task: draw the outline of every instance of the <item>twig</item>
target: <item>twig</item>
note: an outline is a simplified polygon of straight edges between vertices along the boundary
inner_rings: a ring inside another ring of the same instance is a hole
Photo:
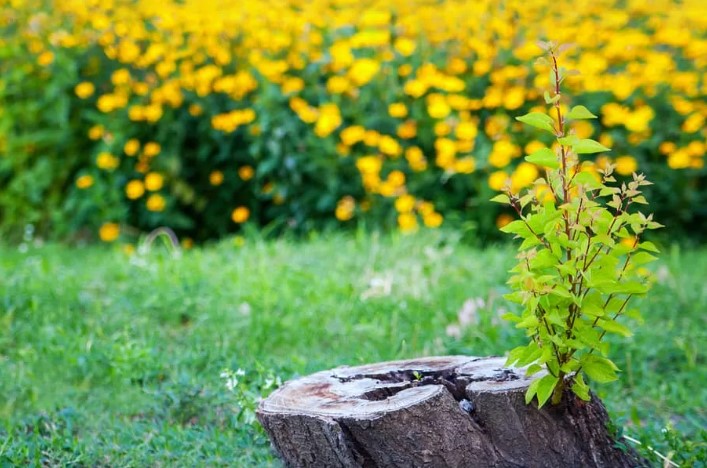
[[[638,440],[624,434],[622,437],[627,440],[635,444],[645,446],[647,450],[651,452],[656,455],[665,462],[665,466],[672,465],[670,466],[679,467],[679,465],[657,451],[651,447],[644,444]]]

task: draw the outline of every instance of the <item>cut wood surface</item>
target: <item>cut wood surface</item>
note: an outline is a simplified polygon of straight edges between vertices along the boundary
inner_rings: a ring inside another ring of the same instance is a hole
[[[535,404],[525,405],[524,394],[531,381],[522,370],[503,367],[505,358],[491,357],[445,356],[333,369],[288,382],[259,405],[257,415],[267,432],[275,450],[287,466],[307,467],[632,467],[644,465],[633,452],[619,450],[607,430],[608,416],[601,402],[594,395],[591,402],[584,402],[567,393],[560,405],[539,410]]]

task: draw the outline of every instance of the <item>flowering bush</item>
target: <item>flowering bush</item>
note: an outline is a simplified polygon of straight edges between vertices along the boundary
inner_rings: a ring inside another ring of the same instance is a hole
[[[486,201],[509,182],[517,193],[538,177],[538,167],[520,157],[553,142],[523,130],[510,116],[546,110],[536,106],[538,93],[551,79],[540,67],[525,65],[537,54],[536,39],[579,42],[565,63],[584,72],[565,81],[568,90],[582,90],[575,102],[600,111],[599,120],[578,122],[577,137],[593,138],[614,149],[612,158],[598,153],[592,171],[613,163],[618,177],[627,177],[638,169],[660,183],[650,189],[657,216],[676,233],[707,233],[707,204],[704,162],[707,108],[703,100],[707,42],[703,1],[685,0],[678,9],[671,1],[628,1],[566,2],[566,8],[546,0],[496,2],[491,0],[393,0],[370,2],[343,0],[239,0],[0,0],[0,228],[9,233],[28,222],[62,236],[89,230],[108,242],[128,231],[137,232],[168,224],[182,235],[200,240],[233,232],[247,222],[299,230],[365,223],[411,230],[463,222],[483,238],[512,219],[511,214]]]

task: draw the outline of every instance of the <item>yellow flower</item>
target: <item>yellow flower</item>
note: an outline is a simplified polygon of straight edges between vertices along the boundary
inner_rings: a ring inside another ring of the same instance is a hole
[[[434,212],[423,215],[423,221],[425,225],[430,228],[437,228],[442,225],[443,219],[442,215],[436,212]]]
[[[461,58],[457,57],[453,57],[448,60],[447,66],[447,70],[450,74],[457,75],[461,74],[467,71],[468,68],[466,62]]]
[[[415,215],[411,213],[400,213],[397,218],[399,228],[404,232],[411,232],[417,229],[418,225],[417,219]]]
[[[198,104],[190,104],[189,108],[188,109],[189,114],[195,117],[200,116],[203,112],[203,108]]]
[[[687,152],[692,156],[699,157],[704,156],[706,147],[705,143],[701,141],[697,140],[690,142],[686,148]]]
[[[436,136],[441,137],[447,136],[451,133],[452,129],[450,125],[445,121],[438,121],[434,126],[434,132]]]
[[[119,166],[120,160],[116,157],[110,153],[106,152],[100,152],[96,159],[96,163],[99,168],[105,170],[111,171],[115,169]]]
[[[333,103],[328,103],[321,106],[320,113],[316,123],[314,131],[317,136],[323,138],[329,135],[341,125],[342,119],[338,106]]]
[[[404,172],[397,170],[395,170],[390,172],[388,176],[387,181],[389,183],[394,187],[399,187],[404,185],[406,178]]]
[[[414,146],[409,148],[405,152],[405,157],[410,167],[414,171],[419,172],[423,171],[427,169],[427,162],[422,151],[419,147]]]
[[[544,203],[551,202],[555,200],[555,198],[549,185],[545,184],[537,184],[535,187],[535,195],[537,200],[544,204]]]
[[[99,235],[100,239],[104,242],[112,242],[116,240],[119,236],[120,232],[120,228],[118,224],[111,222],[107,222],[102,225],[99,230]]]
[[[511,177],[512,186],[512,190],[515,194],[521,189],[526,187],[533,183],[538,178],[538,170],[535,165],[527,162],[520,163]]]
[[[677,148],[676,144],[673,142],[663,142],[659,145],[659,149],[660,153],[666,155],[671,153],[675,151]]]
[[[444,97],[440,96],[434,97],[430,96],[428,100],[427,108],[428,114],[432,117],[437,119],[441,119],[446,117],[450,114],[452,109],[446,101]]]
[[[89,188],[94,184],[94,180],[92,176],[88,175],[83,175],[79,177],[78,177],[75,183],[76,187],[80,189],[85,189]]]
[[[388,107],[388,112],[391,117],[398,118],[403,118],[407,116],[408,112],[407,108],[404,103],[398,103],[391,103]]]
[[[504,171],[496,171],[491,173],[488,180],[489,188],[490,186],[493,190],[500,191],[507,185],[510,180],[509,175]]]
[[[143,154],[147,157],[152,157],[157,156],[161,151],[161,145],[155,142],[149,142],[144,145],[143,152]]]
[[[613,139],[610,134],[606,133],[604,133],[600,135],[599,142],[603,145],[609,148],[613,147],[613,143],[614,143]]]
[[[425,201],[420,201],[417,205],[417,210],[421,215],[426,216],[431,214],[435,212],[433,204],[429,202]]]
[[[145,187],[142,181],[138,180],[132,180],[126,184],[125,190],[126,194],[129,199],[134,200],[142,197],[145,191]]]
[[[406,64],[401,65],[398,69],[398,74],[402,77],[406,77],[410,75],[412,73],[413,69],[411,64],[406,63]]]
[[[619,242],[623,245],[632,249],[636,247],[637,240],[635,236],[629,236],[624,238]]]
[[[408,57],[413,54],[416,48],[416,43],[412,40],[408,38],[402,37],[398,37],[395,41],[394,46],[395,50],[401,55],[405,57]]]
[[[501,213],[496,219],[496,225],[498,229],[500,229],[507,225],[515,219],[510,215],[506,213]]]
[[[239,206],[232,211],[231,218],[233,222],[239,224],[243,223],[248,220],[250,215],[250,211],[247,207],[243,206]]]
[[[405,139],[411,139],[417,136],[417,126],[416,121],[412,120],[407,120],[400,124],[397,129],[396,133],[400,138]]]
[[[474,140],[478,133],[478,128],[474,123],[470,122],[460,122],[457,126],[455,132],[458,139],[465,140]]]
[[[42,66],[47,66],[51,64],[54,60],[54,55],[53,53],[49,51],[45,51],[39,55],[37,59],[37,63]]]
[[[576,133],[577,137],[584,139],[591,137],[594,131],[594,127],[593,127],[592,123],[586,120],[580,120],[573,123],[573,127]]]
[[[427,92],[429,86],[420,80],[413,79],[406,82],[403,89],[405,93],[410,96],[415,98],[419,98]]]
[[[361,58],[354,62],[348,72],[349,77],[356,85],[360,87],[370,82],[380,69],[380,64],[375,60],[367,58]]]
[[[283,81],[282,86],[282,90],[283,94],[287,94],[294,93],[301,91],[304,87],[305,83],[301,78],[297,77],[288,77]]]
[[[162,195],[158,194],[153,194],[148,197],[146,204],[146,208],[150,211],[156,212],[160,212],[164,210],[166,205],[166,200]]]
[[[353,218],[355,207],[355,200],[350,196],[345,196],[337,202],[337,205],[335,211],[335,216],[338,220],[343,221],[347,221]]]
[[[105,128],[101,125],[94,125],[89,129],[88,134],[89,138],[92,140],[98,140],[102,138],[105,132]]]
[[[503,105],[506,109],[513,110],[520,108],[524,102],[526,93],[524,88],[516,86],[508,90],[503,97]]]
[[[124,68],[114,71],[111,76],[111,81],[113,85],[118,86],[125,85],[130,82],[131,76],[129,70]]]
[[[149,172],[145,177],[145,188],[150,191],[158,191],[163,187],[164,183],[164,176],[158,173],[154,172]]]
[[[340,136],[341,140],[344,144],[348,146],[352,146],[357,143],[363,140],[365,133],[365,129],[361,126],[356,125],[345,128],[343,131],[342,129]]]
[[[109,113],[117,109],[124,108],[127,104],[127,96],[120,94],[104,94],[97,99],[96,106],[101,112],[105,113]]]
[[[687,168],[691,166],[691,158],[688,152],[683,149],[680,149],[675,151],[668,156],[668,166],[672,169],[683,169]]]
[[[386,135],[380,137],[378,145],[379,149],[383,154],[394,157],[397,157],[401,155],[403,150],[397,140],[390,136]]]
[[[244,181],[247,181],[251,179],[254,175],[254,170],[251,166],[245,165],[247,166],[243,166],[238,169],[238,174],[240,178]]]
[[[527,144],[524,148],[525,153],[529,155],[537,151],[546,147],[547,146],[543,143],[537,140],[533,140]]]
[[[351,82],[345,77],[337,75],[330,77],[327,81],[327,89],[330,93],[335,94],[340,94],[348,91],[351,87]]]
[[[414,197],[408,194],[404,194],[397,198],[394,203],[395,207],[398,212],[403,213],[412,212],[416,201]]]
[[[462,158],[455,161],[454,167],[454,171],[461,174],[469,174],[473,173],[476,167],[475,160],[470,157],[465,157],[467,158]]]
[[[364,135],[363,141],[366,146],[373,147],[377,147],[379,143],[381,138],[381,134],[377,131],[373,130],[367,130]]]
[[[682,130],[687,133],[693,133],[703,128],[705,123],[705,119],[703,115],[696,113],[689,116],[685,121],[682,126]]]
[[[621,156],[616,158],[615,163],[616,166],[615,170],[618,174],[626,176],[632,174],[636,171],[638,167],[637,162],[632,156]]]
[[[507,140],[501,140],[494,143],[492,151],[488,158],[490,166],[491,165],[498,168],[503,168],[510,164],[511,158],[519,154],[521,150],[515,145]]]
[[[209,176],[209,180],[210,184],[214,186],[218,186],[222,184],[224,180],[224,176],[223,172],[216,170],[218,171],[212,171]]]
[[[95,86],[90,82],[82,82],[77,85],[74,89],[76,95],[81,99],[85,99],[89,97],[94,94],[95,90]]]
[[[140,144],[138,140],[136,139],[129,139],[125,144],[123,148],[124,152],[127,156],[135,156],[139,150],[140,148]]]

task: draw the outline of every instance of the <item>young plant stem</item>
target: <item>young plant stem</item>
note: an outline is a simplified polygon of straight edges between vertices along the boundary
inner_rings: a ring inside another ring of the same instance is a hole
[[[561,80],[560,73],[555,52],[551,50],[552,67],[555,79],[555,98],[554,106],[556,111],[558,128],[557,131],[558,138],[565,137],[565,123],[560,104],[561,90]],[[560,149],[561,163],[560,175],[561,179],[563,205],[566,206],[569,201],[568,171],[568,150],[565,145],[561,145]],[[553,392],[551,403],[555,405],[560,403],[565,387],[564,379],[565,375],[561,368],[565,363],[568,357],[564,354],[558,353],[557,358],[560,369],[558,374],[558,382]],[[563,217],[565,228],[565,234],[570,241],[570,221],[568,211],[563,208]],[[576,312],[576,308],[573,303],[569,308],[567,326],[571,331],[570,320]],[[569,265],[573,261],[571,249],[568,246],[566,249],[566,261]],[[572,289],[574,290],[574,279],[572,275],[568,275],[567,280],[573,285]]]

